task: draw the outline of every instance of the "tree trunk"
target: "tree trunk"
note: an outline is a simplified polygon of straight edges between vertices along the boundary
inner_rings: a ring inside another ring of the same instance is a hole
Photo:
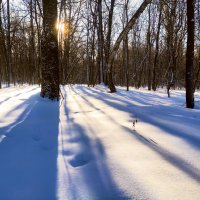
[[[104,82],[104,53],[103,49],[104,43],[103,30],[102,13],[102,0],[98,0],[97,10],[98,12],[98,51],[99,67],[99,82],[102,83]]]
[[[35,41],[34,24],[34,4],[33,0],[30,0],[30,26],[31,30],[30,37],[30,48],[29,52],[30,72],[32,75],[35,74],[36,69],[36,65],[35,48]],[[30,79],[30,83],[35,83],[35,78],[37,78],[33,76],[31,80]]]
[[[148,14],[148,23],[147,38],[147,52],[148,58],[146,64],[147,62],[147,74],[148,88],[149,92],[151,90],[152,82],[152,71],[151,66],[152,68],[151,64],[152,66],[152,57],[151,59],[152,55],[151,56],[152,52],[152,48],[151,35],[152,35],[151,30],[151,4],[149,5]]]
[[[194,55],[194,0],[187,0],[187,34],[188,32],[187,44],[186,63],[186,104],[187,108],[194,108],[194,89],[193,91],[194,83],[194,71],[193,67]]]
[[[105,71],[106,71],[108,67],[109,55],[110,55],[111,41],[112,28],[113,24],[113,16],[115,4],[115,0],[111,0],[110,5],[109,13],[108,18],[107,27],[108,31],[107,32],[106,39],[104,47],[105,57]],[[107,74],[105,74],[104,77],[104,82],[107,86],[108,85],[108,81]]]
[[[153,0],[144,0],[143,2],[136,12],[131,18],[123,30],[120,34],[116,41],[112,50],[109,56],[108,67],[108,85],[111,93],[116,92],[116,89],[112,79],[112,66],[114,58],[119,48],[121,42],[127,35],[135,23],[136,21],[140,16],[146,8],[148,5]]]
[[[7,0],[7,66],[8,72],[7,76],[8,86],[10,86],[11,80],[13,78],[12,75],[12,66],[11,68],[12,60],[11,45],[11,38],[10,31],[11,27],[10,18],[10,0]]]
[[[161,26],[162,10],[163,10],[162,7],[163,7],[162,2],[160,3],[159,16],[157,28],[156,41],[155,55],[154,57],[153,72],[153,79],[152,88],[155,92],[156,91],[157,83],[156,79],[157,71],[157,65],[158,67],[157,61],[158,63],[159,48],[160,32]]]
[[[41,96],[43,97],[47,97],[53,100],[55,99],[59,100],[59,75],[58,54],[58,40],[56,27],[57,19],[57,0],[44,0],[42,1],[43,5],[43,26],[42,47],[42,77],[41,92]]]
[[[128,39],[128,35],[127,35],[124,40],[124,44],[125,58],[125,63],[126,79],[126,86],[128,92],[129,90],[129,52]],[[125,2],[124,11],[124,19],[125,17],[124,21],[127,25],[128,21],[128,12],[129,0],[128,0]]]

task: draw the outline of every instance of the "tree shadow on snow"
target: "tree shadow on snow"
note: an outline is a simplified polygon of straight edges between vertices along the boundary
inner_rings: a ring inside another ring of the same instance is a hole
[[[13,98],[20,96],[22,94],[21,91],[20,92],[14,95],[15,96],[8,97],[2,101],[0,101],[0,105],[4,103]],[[27,93],[31,92],[37,89],[38,87],[31,89],[25,92]]]
[[[59,119],[59,102],[52,102],[46,99],[40,98],[39,93],[37,93],[15,108],[16,110],[25,107],[24,111],[19,115],[16,121],[5,127],[0,127],[0,133],[6,136],[5,137],[0,144],[0,199],[5,200],[11,200],[15,199],[26,200],[55,200],[57,193],[56,189],[57,179],[57,167],[58,145]],[[12,115],[12,111],[8,114]]]
[[[184,126],[188,127],[192,130],[192,123],[199,121],[199,118],[195,119],[195,118],[189,121],[184,124],[182,123],[181,118],[177,118],[176,114],[184,117],[188,111],[187,109],[175,109],[160,105],[154,106],[154,110],[156,110],[156,115],[154,116],[149,106],[140,106],[131,104],[131,102],[121,98],[118,98],[118,94],[112,95],[100,92],[96,90],[91,88],[89,89],[85,87],[77,87],[84,94],[91,97],[96,98],[101,101],[110,106],[118,110],[126,112],[130,114],[130,117],[134,119],[136,116],[140,121],[140,118],[145,122],[153,125],[161,129],[167,133],[183,140],[190,145],[196,149],[200,151],[200,139],[198,136],[192,135],[186,131],[184,131]],[[200,171],[189,163],[180,157],[166,150],[152,141],[148,138],[146,138],[130,128],[119,124],[124,130],[134,136],[139,141],[147,146],[171,164],[191,177],[194,181],[200,182]],[[115,122],[113,123],[120,123],[110,116],[106,116]],[[84,96],[79,93],[79,96],[88,101]],[[177,123],[181,123],[179,127],[177,127]],[[92,94],[89,90],[93,90]],[[107,112],[103,114],[108,115]],[[92,105],[90,101],[89,104]],[[175,115],[173,117],[172,113]],[[167,116],[162,116],[165,114]]]
[[[160,105],[154,105],[154,109],[150,106],[142,106],[134,104],[124,98],[118,98],[122,95],[117,94],[114,96],[106,93],[102,95],[102,93],[92,89],[95,93],[90,93],[87,88],[83,87],[79,88],[86,94],[90,96],[98,99],[102,101],[108,105],[118,110],[126,112],[130,114],[130,117],[134,119],[136,116],[139,120],[141,117],[143,122],[149,123],[161,129],[167,133],[167,134],[172,135],[181,139],[196,149],[200,150],[200,137],[196,134],[191,134],[187,131],[193,131],[197,129],[193,129],[193,124],[198,125],[200,124],[200,113],[195,113],[193,117],[187,117],[188,114],[191,114],[189,109],[183,108],[178,108],[174,109],[173,107]],[[183,123],[184,118],[188,120]],[[133,99],[133,101],[137,101],[137,99]],[[139,101],[137,103],[145,103]],[[176,125],[179,124],[179,126]]]
[[[104,150],[104,146],[95,134],[94,127],[90,127],[86,117],[84,123],[88,123],[87,124],[88,129],[86,130],[79,124],[77,123],[75,118],[73,118],[74,114],[71,111],[66,100],[66,102],[64,102],[64,110],[66,117],[67,123],[67,127],[62,134],[62,142],[63,144],[62,153],[64,157],[66,168],[70,168],[72,171],[76,169],[81,176],[75,179],[74,181],[69,169],[69,180],[71,180],[71,198],[68,199],[86,199],[90,200],[97,199],[95,200],[112,199],[130,199],[130,197],[126,196],[116,183],[112,176],[112,174],[106,162],[106,155]],[[74,96],[72,101],[76,101],[79,108],[79,111],[84,113],[82,106]],[[63,90],[65,99],[67,99],[67,94],[65,89]],[[79,147],[74,149],[72,145],[76,145]],[[85,188],[85,192],[81,191],[80,187],[81,188]],[[78,182],[84,184],[79,187]],[[72,97],[70,94],[70,98]],[[68,144],[67,146],[64,144]]]

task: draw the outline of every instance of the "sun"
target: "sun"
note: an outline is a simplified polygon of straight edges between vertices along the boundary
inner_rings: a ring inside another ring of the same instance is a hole
[[[64,34],[65,32],[65,23],[58,21],[56,25],[56,27],[59,33]]]

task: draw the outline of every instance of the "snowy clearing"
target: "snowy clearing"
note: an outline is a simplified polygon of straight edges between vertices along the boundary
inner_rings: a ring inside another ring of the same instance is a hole
[[[185,100],[183,91],[172,91],[172,98],[168,99],[165,91],[161,90],[155,93],[144,89],[140,90],[132,89],[127,93],[124,88],[118,87],[118,92],[110,95],[102,85],[91,88],[84,86],[77,85],[63,87],[62,91],[65,99],[59,102],[52,102],[39,96],[40,88],[36,86],[29,86],[6,88],[0,89],[0,200],[113,200],[121,199],[182,200],[199,200],[200,194],[200,94],[196,92],[196,109],[192,110],[184,108]],[[134,119],[138,120],[135,131],[133,130],[132,123]]]

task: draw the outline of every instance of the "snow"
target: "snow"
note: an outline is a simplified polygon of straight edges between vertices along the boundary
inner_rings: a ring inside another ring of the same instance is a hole
[[[199,199],[200,193],[200,92],[196,92],[196,107],[192,110],[185,108],[184,91],[178,90],[172,91],[171,98],[168,98],[165,90],[161,89],[155,93],[144,89],[139,90],[131,88],[131,92],[126,92],[124,87],[118,87],[118,92],[114,94],[107,93],[106,88],[102,85],[91,88],[81,85],[61,87],[65,99],[58,102],[53,102],[39,97],[40,90],[39,86],[21,86],[0,89],[0,199],[5,200],[92,200],[128,199],[177,200]],[[134,131],[131,123],[136,119],[138,120]]]

